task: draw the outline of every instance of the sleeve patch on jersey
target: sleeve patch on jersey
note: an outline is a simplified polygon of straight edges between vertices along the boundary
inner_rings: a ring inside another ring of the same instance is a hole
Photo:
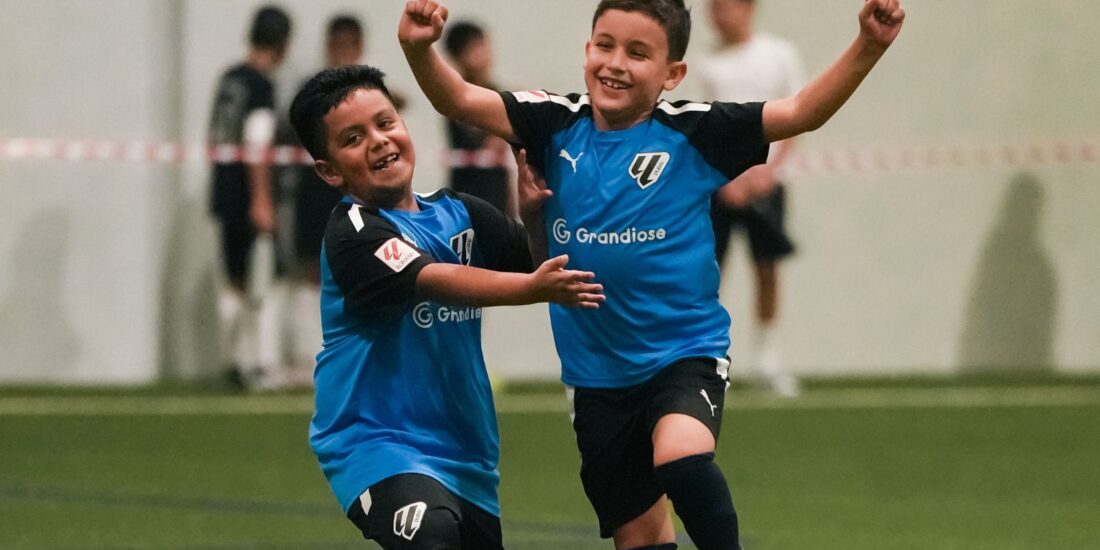
[[[525,103],[532,103],[545,102],[550,100],[550,97],[548,93],[543,91],[519,91],[517,92],[513,92],[513,95],[518,102]]]
[[[420,253],[401,239],[394,237],[387,241],[380,247],[376,251],[374,255],[395,272],[400,272],[421,255]]]

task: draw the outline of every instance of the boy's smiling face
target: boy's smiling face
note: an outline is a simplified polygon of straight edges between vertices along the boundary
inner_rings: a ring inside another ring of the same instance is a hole
[[[612,9],[605,12],[596,20],[590,40],[586,45],[585,82],[598,127],[603,130],[627,128],[644,120],[649,116],[662,92],[674,89],[686,74],[686,64],[681,61],[670,61],[667,33],[660,23],[645,14]]]
[[[405,124],[388,98],[380,90],[360,88],[350,93],[342,102],[325,115],[328,159],[317,161],[316,168],[320,176],[330,185],[340,189],[370,206],[384,208],[400,208],[414,205],[411,186],[415,163],[415,152]]]

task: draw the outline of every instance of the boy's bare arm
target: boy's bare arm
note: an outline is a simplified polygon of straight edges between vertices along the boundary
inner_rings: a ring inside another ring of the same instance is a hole
[[[405,56],[420,87],[435,109],[444,116],[468,123],[511,142],[516,139],[502,99],[497,92],[466,82],[457,71],[447,64],[431,45],[441,37],[447,14],[447,8],[432,0],[409,0],[399,22],[398,37]]]
[[[765,103],[763,111],[764,138],[769,142],[780,141],[820,127],[835,114],[850,97],[900,32],[905,16],[899,0],[866,0],[859,14],[860,32],[856,39],[836,62],[793,97]]]
[[[275,228],[275,212],[272,188],[271,166],[265,161],[260,162],[249,162],[246,166],[246,171],[248,178],[251,197],[250,204],[250,219],[258,233],[272,233]]]
[[[416,288],[419,295],[432,300],[475,306],[517,305],[549,302],[595,310],[604,299],[602,285],[591,282],[594,273],[564,269],[569,257],[563,255],[546,261],[534,272],[529,274],[501,272],[454,264],[436,263],[425,266],[417,276]]]

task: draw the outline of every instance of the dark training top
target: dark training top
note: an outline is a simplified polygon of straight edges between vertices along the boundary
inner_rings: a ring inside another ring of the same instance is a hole
[[[245,64],[240,64],[232,67],[223,74],[216,89],[208,132],[208,141],[212,146],[225,145],[243,146],[245,122],[253,111],[260,109],[274,109],[274,97],[273,84],[266,76]],[[220,217],[232,211],[246,210],[250,200],[250,190],[244,163],[239,160],[230,162],[214,162],[212,169],[211,211]]]
[[[509,172],[504,159],[496,158],[492,149],[485,146],[489,135],[475,126],[449,119],[446,123],[450,151],[448,162],[450,169],[449,187],[456,191],[473,195],[485,200],[503,212],[507,212]]]

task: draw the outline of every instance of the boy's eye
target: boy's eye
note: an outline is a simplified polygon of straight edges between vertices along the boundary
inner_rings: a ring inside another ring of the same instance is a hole
[[[612,47],[610,43],[602,42],[604,43],[597,43],[597,48],[604,51],[608,51],[612,49]]]
[[[639,50],[634,50],[630,51],[630,56],[640,59],[644,59],[648,56],[646,56],[646,52]]]
[[[362,138],[362,134],[352,134],[347,137],[345,141],[345,145],[352,145],[356,144],[360,142]]]

